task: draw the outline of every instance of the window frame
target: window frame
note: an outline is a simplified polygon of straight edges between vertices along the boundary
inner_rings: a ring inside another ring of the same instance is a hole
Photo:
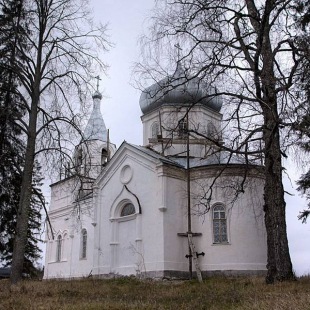
[[[212,207],[212,230],[213,244],[217,245],[218,244],[229,244],[228,227],[227,214],[227,210],[224,204],[217,204]],[[218,227],[218,233],[215,232],[217,226]],[[221,208],[220,211],[216,209]],[[224,227],[224,234],[223,231],[223,225]]]
[[[121,218],[134,215],[136,214],[136,210],[134,204],[130,202],[127,202],[121,207],[120,212],[120,216]],[[124,210],[126,207],[130,207],[131,208],[130,213],[126,214],[123,214]]]

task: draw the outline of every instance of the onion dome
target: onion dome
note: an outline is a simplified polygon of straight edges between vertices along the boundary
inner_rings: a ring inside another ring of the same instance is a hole
[[[83,134],[84,140],[99,140],[105,142],[107,141],[107,130],[100,109],[100,102],[102,98],[102,96],[100,92],[96,91],[93,96],[93,109]]]
[[[92,98],[94,99],[98,99],[97,98],[101,100],[102,99],[102,95],[98,90],[93,94]]]
[[[196,103],[207,107],[217,112],[219,112],[222,106],[222,100],[220,96],[213,96],[216,92],[215,88],[208,88],[206,84],[197,77],[191,78],[187,78],[183,68],[178,63],[175,73],[171,76],[169,76],[145,89],[141,94],[139,103],[142,113],[145,114],[165,104],[173,105],[178,107]]]

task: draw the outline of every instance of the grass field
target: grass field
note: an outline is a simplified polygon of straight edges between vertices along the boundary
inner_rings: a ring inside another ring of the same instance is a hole
[[[65,281],[38,281],[24,280],[14,291],[10,291],[9,280],[0,280],[0,309],[6,310],[13,309],[31,309],[35,310],[44,309],[120,309],[228,309],[254,309],[265,310],[291,309],[310,310],[310,277],[304,277],[295,282],[279,283],[272,285],[266,285],[263,278],[225,278],[216,277],[205,280],[202,285],[195,281],[162,281],[138,280],[134,278],[127,278],[104,280],[92,279]]]

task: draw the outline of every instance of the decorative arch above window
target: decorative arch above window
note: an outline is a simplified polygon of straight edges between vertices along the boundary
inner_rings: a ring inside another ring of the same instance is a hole
[[[226,210],[225,206],[221,204],[218,204],[213,207],[212,213],[213,221],[213,239],[214,243],[218,244],[223,243],[228,243],[227,226],[227,217]]]
[[[134,205],[131,203],[126,203],[122,208],[120,214],[121,218],[122,217],[134,214],[136,213]]]
[[[81,236],[81,253],[80,258],[82,259],[86,259],[87,255],[87,231],[86,229],[82,229]]]

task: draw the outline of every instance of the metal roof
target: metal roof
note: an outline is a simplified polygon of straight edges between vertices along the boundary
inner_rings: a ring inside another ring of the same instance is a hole
[[[235,155],[231,156],[230,152],[221,151],[210,155],[204,158],[196,158],[190,157],[189,162],[191,168],[207,166],[216,165],[220,165],[229,164],[233,165],[240,164],[245,164],[243,159]],[[168,164],[176,166],[182,168],[187,168],[187,157],[171,156],[167,157],[161,155],[157,152],[149,148],[142,146],[133,145],[126,142],[126,143],[148,155],[161,161]]]
[[[143,91],[140,97],[140,107],[143,114],[147,113],[165,104],[168,104],[179,107],[185,105],[190,105],[194,103],[201,104],[217,112],[219,112],[222,106],[222,100],[220,96],[216,96],[216,89],[207,86],[205,82],[198,77],[194,77],[188,76],[180,64],[178,64],[174,74],[155,83]]]

